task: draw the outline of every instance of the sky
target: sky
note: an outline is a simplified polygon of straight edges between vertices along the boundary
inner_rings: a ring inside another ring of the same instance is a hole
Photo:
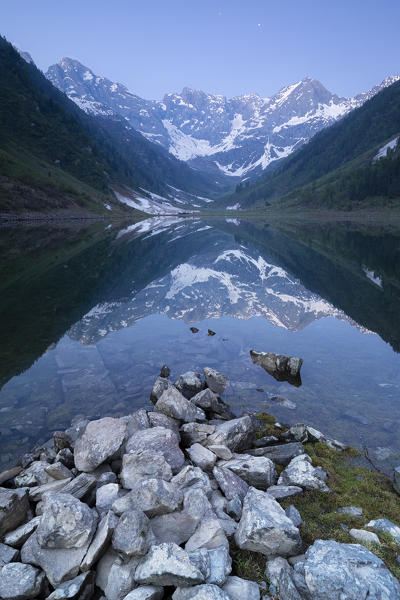
[[[132,91],[145,98],[161,99],[165,93],[179,91],[185,86],[231,97],[247,93],[258,93],[264,97],[270,96],[284,86],[308,76],[318,79],[332,92],[348,97],[369,89],[391,74],[400,74],[400,0],[123,0],[0,0],[0,34],[31,54],[38,67],[44,71],[65,56],[77,59],[96,74],[124,84]]]

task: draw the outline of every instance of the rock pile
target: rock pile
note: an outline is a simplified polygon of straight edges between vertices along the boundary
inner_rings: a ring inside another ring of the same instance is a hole
[[[318,540],[305,553],[299,530],[301,515],[292,505],[284,511],[278,500],[311,489],[329,493],[329,475],[320,468],[314,467],[302,444],[306,441],[324,440],[340,451],[341,444],[302,424],[291,428],[278,439],[273,437],[255,441],[255,432],[261,426],[254,415],[234,416],[220,397],[225,388],[227,378],[210,368],[204,369],[204,380],[199,373],[186,372],[173,384],[168,380],[169,370],[163,367],[162,374],[155,382],[151,397],[155,405],[153,412],[141,409],[126,417],[77,422],[65,432],[55,432],[53,446],[38,449],[22,458],[22,470],[0,490],[0,597],[6,600],[37,598],[52,600],[104,598],[108,600],[157,600],[163,598],[178,600],[259,600],[263,592],[257,583],[232,575],[232,554],[242,549],[263,554],[271,595],[282,600],[354,600],[368,597],[389,600],[400,599],[400,585],[377,556],[361,545]],[[276,465],[284,466],[278,478]]]

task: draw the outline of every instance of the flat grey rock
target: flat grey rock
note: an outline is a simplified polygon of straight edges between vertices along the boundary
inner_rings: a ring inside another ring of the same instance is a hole
[[[255,428],[253,420],[248,415],[240,418],[234,419],[217,425],[215,432],[208,437],[206,441],[206,446],[215,445],[223,445],[228,447],[233,452],[239,452],[251,448],[254,436]]]
[[[135,579],[135,572],[139,561],[139,557],[132,557],[127,562],[118,557],[117,557],[111,565],[107,578],[107,583],[104,590],[107,600],[123,600],[130,591],[136,586]]]
[[[3,539],[5,544],[16,548],[20,548],[37,527],[40,521],[41,517],[39,516],[32,519],[26,523],[20,526],[16,529],[7,533]]]
[[[163,455],[165,459],[170,465],[173,473],[179,472],[185,461],[184,455],[179,446],[179,440],[176,434],[170,429],[162,427],[154,427],[146,430],[136,432],[128,441],[126,445],[126,453],[148,450],[159,452]]]
[[[164,591],[162,586],[147,585],[149,586],[140,586],[133,590],[126,596],[125,596],[124,600],[161,600],[164,595]]]
[[[270,590],[274,588],[274,595],[284,600],[302,600],[303,596],[300,595],[295,585],[293,577],[293,570],[290,566],[287,560],[282,557],[277,557],[274,559],[267,561],[266,570],[266,575],[270,583]]]
[[[228,548],[229,546],[224,530],[219,519],[212,515],[205,515],[199,524],[196,530],[188,540],[185,545],[185,550],[188,552],[192,552],[200,548],[204,548],[211,550],[223,546]]]
[[[367,527],[371,527],[376,531],[381,531],[385,532],[389,534],[400,544],[400,526],[396,524],[392,523],[392,522],[385,518],[378,519],[372,520],[366,524]]]
[[[235,534],[235,541],[239,548],[261,553],[269,557],[278,555],[287,556],[298,554],[301,546],[301,540],[298,528],[293,523],[286,515],[283,509],[276,500],[266,493],[251,487],[244,500],[241,520]]]
[[[136,510],[129,510],[122,514],[114,531],[112,538],[112,546],[116,552],[126,557],[141,556],[145,555],[149,549],[151,545],[155,540],[148,517],[142,511]]]
[[[339,543],[333,540],[317,540],[306,552],[306,558],[304,562],[296,564],[294,568],[295,580],[298,589],[302,587],[311,600],[357,600],[371,598],[382,600],[398,600],[400,596],[400,583],[390,572],[379,558],[362,545]]]
[[[116,500],[123,497],[127,493],[120,488],[119,484],[115,483],[109,483],[99,487],[96,491],[96,508],[99,514],[103,514],[107,513],[111,509],[113,505]]]
[[[259,586],[255,582],[243,579],[236,576],[229,576],[226,582],[222,588],[231,600],[260,600],[260,593]]]
[[[180,425],[179,421],[161,413],[153,411],[148,411],[148,418],[150,427],[162,427],[167,429],[171,429],[177,436],[178,438],[180,437],[179,433]]]
[[[192,586],[204,582],[204,576],[201,572],[190,560],[188,553],[174,543],[166,543],[152,546],[149,552],[140,562],[137,567],[135,574],[135,579],[138,583],[151,584],[166,586]]]
[[[209,389],[210,389],[216,394],[221,395],[225,390],[227,382],[227,377],[214,369],[206,366],[203,370],[205,378],[206,383]]]
[[[155,411],[162,413],[172,418],[188,423],[195,421],[201,421],[206,419],[204,411],[196,406],[184,397],[180,391],[172,387],[164,391],[155,406]]]
[[[155,404],[161,396],[165,390],[166,390],[172,387],[172,383],[167,379],[162,377],[158,377],[155,382],[152,389],[150,397],[150,400]]]
[[[274,485],[267,488],[267,493],[276,499],[280,499],[297,495],[303,494],[303,489],[298,486]]]
[[[71,495],[59,493],[49,493],[44,496],[43,503],[43,511],[41,519],[36,531],[37,538],[39,545],[43,548],[51,548],[64,549],[79,548],[89,544],[92,538],[97,525],[98,518],[96,513],[86,505]]]
[[[290,443],[268,446],[249,450],[247,453],[254,456],[264,456],[272,460],[276,464],[286,466],[295,457],[305,453],[304,446],[299,442],[290,442]]]
[[[230,460],[232,457],[232,452],[226,446],[222,445],[209,445],[208,448],[211,451],[219,458],[223,460]]]
[[[269,458],[263,456],[259,457],[252,457],[254,456],[243,454],[245,455],[236,456],[230,460],[226,461],[219,461],[218,466],[226,468],[232,471],[244,480],[249,485],[261,490],[265,490],[276,482],[277,478],[277,475],[274,464]]]
[[[200,444],[199,443],[195,443],[186,450],[192,462],[197,466],[203,470],[208,471],[212,469],[216,462],[216,455],[212,452]]]
[[[8,532],[13,530],[23,522],[29,507],[28,497],[26,489],[15,490],[4,488],[0,488],[0,536],[1,536]]]
[[[158,544],[163,543],[172,542],[181,545],[188,540],[195,531],[198,525],[199,521],[198,515],[195,516],[189,512],[182,510],[154,517],[150,521],[151,528],[156,538]]]
[[[232,499],[237,495],[242,502],[248,491],[249,487],[244,480],[229,469],[221,467],[214,467],[213,474],[221,490],[228,500]]]
[[[296,527],[299,527],[302,523],[303,522],[300,514],[296,507],[292,505],[290,505],[285,509],[285,513],[288,518],[290,518],[293,523]]]
[[[375,533],[365,530],[353,528],[349,530],[349,535],[354,539],[362,543],[369,543],[380,545],[380,541],[378,537]]]
[[[0,569],[0,598],[7,600],[21,600],[35,598],[40,594],[44,581],[44,573],[31,565],[11,562],[7,564]]]
[[[138,451],[123,455],[122,460],[122,467],[120,475],[122,486],[126,489],[131,489],[136,486],[137,482],[142,479],[159,478],[169,481],[172,477],[172,470],[170,465],[166,460],[163,453],[148,449],[146,450]]]
[[[94,474],[86,473],[82,473],[73,479],[62,488],[62,492],[65,493],[70,494],[79,499],[83,498],[85,496],[96,486],[97,480]]]
[[[310,457],[306,454],[303,454],[295,457],[281,474],[278,480],[278,485],[292,485],[301,487],[307,490],[319,490],[324,492],[328,492],[330,491],[324,480],[324,476],[318,468],[313,467]]]
[[[82,435],[78,437],[75,443],[74,456],[75,466],[79,471],[90,472],[94,471],[98,466],[114,455],[119,451],[127,436],[127,423],[122,419],[107,417],[101,419],[89,422],[86,427]]]
[[[211,584],[204,584],[202,585],[194,586],[189,588],[185,587],[178,587],[172,596],[172,600],[231,600],[231,597],[226,594],[222,589],[215,585]],[[244,600],[243,598],[240,600]]]
[[[344,507],[340,507],[337,511],[338,514],[346,514],[350,516],[357,517],[362,517],[363,512],[362,508],[357,507],[353,506],[348,506]]]
[[[179,376],[178,380],[174,384],[175,388],[187,399],[190,399],[202,390],[203,384],[199,374],[192,371],[189,371]]]
[[[80,566],[81,571],[87,571],[91,569],[94,564],[98,561],[105,552],[110,543],[112,535],[118,522],[118,518],[111,510],[105,515],[103,516],[99,524],[85,556]]]
[[[70,478],[60,480],[54,480],[48,483],[42,485],[29,488],[29,497],[31,501],[37,502],[41,501],[44,495],[50,492],[59,492],[63,491],[67,484],[71,482]]]
[[[19,553],[18,549],[12,547],[7,545],[0,542],[0,568],[1,568],[6,564],[16,561],[19,554]]]
[[[94,573],[89,571],[79,575],[73,579],[61,584],[47,597],[47,600],[89,600],[92,596],[94,592]]]
[[[50,466],[48,462],[39,460],[31,463],[27,468],[20,472],[18,476],[15,477],[14,481],[16,487],[31,487],[45,484],[50,482],[54,480],[54,478],[46,472],[46,468]]]
[[[232,560],[229,551],[229,547],[225,545],[209,550],[208,549],[210,569],[210,575],[206,578],[206,583],[221,586],[225,583],[232,570]]]
[[[195,443],[202,443],[206,440],[208,436],[215,432],[216,426],[204,423],[198,423],[192,422],[183,424],[180,430],[182,443],[183,446],[186,447],[190,446]]]
[[[211,493],[212,489],[210,479],[207,474],[202,471],[199,467],[188,465],[182,469],[179,473],[172,478],[171,483],[178,487],[184,494],[189,489],[202,489],[208,497]]]
[[[119,515],[128,510],[143,510],[147,516],[152,517],[176,511],[182,503],[183,497],[182,491],[173,481],[167,482],[161,479],[149,479],[139,481],[133,489],[123,497],[116,500],[112,506],[112,510]]]
[[[57,461],[45,467],[45,472],[51,477],[55,479],[63,479],[72,478],[72,474],[69,468],[67,468],[61,461]]]

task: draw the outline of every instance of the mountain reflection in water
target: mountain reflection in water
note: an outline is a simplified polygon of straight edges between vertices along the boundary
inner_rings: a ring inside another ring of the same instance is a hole
[[[224,372],[230,380],[226,395],[236,412],[265,409],[267,405],[279,420],[290,423],[305,421],[340,439],[358,446],[363,439],[383,465],[396,462],[400,444],[396,434],[399,426],[400,348],[400,231],[346,224],[281,223],[277,226],[234,219],[204,220],[172,217],[151,219],[132,225],[53,226],[7,228],[0,230],[0,293],[1,321],[0,464],[8,464],[15,456],[50,437],[53,430],[66,428],[77,414],[93,417],[126,413],[149,404],[150,387],[164,362],[172,368],[172,378],[187,370],[211,366]],[[250,361],[250,348],[304,358],[301,389],[277,381]],[[192,324],[200,330],[195,335],[189,330]],[[218,334],[208,337],[208,327]]]

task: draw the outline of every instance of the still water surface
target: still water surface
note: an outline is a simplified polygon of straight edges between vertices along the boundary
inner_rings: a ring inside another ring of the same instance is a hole
[[[170,219],[145,221],[136,225],[47,226],[0,229],[0,386],[0,465],[6,465],[33,446],[48,439],[54,430],[66,428],[77,414],[93,417],[124,414],[137,408],[151,406],[148,399],[153,382],[164,362],[171,367],[173,379],[183,372],[212,366],[230,377],[225,397],[238,415],[244,410],[269,410],[284,423],[306,422],[343,441],[358,446],[366,444],[383,469],[399,462],[400,444],[400,232],[390,228],[343,223],[329,224],[302,223],[278,224],[225,220]],[[301,388],[277,381],[250,360],[250,349],[303,357]],[[215,336],[206,335],[209,328],[216,332]]]

